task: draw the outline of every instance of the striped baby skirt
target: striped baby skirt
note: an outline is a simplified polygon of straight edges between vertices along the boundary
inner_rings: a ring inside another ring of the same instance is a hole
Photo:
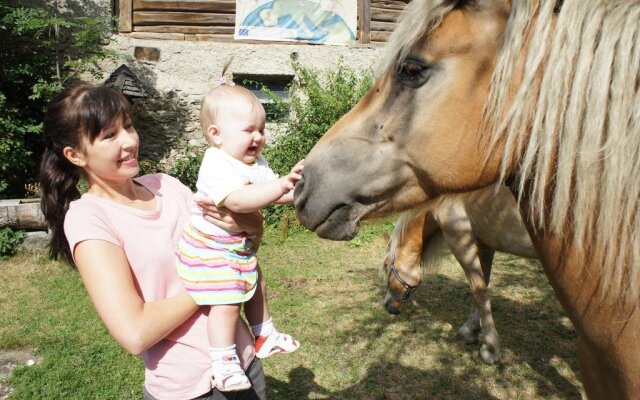
[[[176,254],[176,265],[178,273],[195,302],[200,305],[215,305],[243,303],[251,299],[256,289],[257,276],[257,262],[254,243],[244,235],[215,236],[206,234],[196,229],[189,223],[184,229],[178,242]]]

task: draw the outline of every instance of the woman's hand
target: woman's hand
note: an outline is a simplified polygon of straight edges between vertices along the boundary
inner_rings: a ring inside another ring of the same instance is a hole
[[[217,207],[211,199],[207,198],[199,198],[195,201],[202,210],[203,216],[206,220],[226,230],[236,232],[246,232],[251,235],[261,235],[263,228],[263,215],[258,211],[250,213],[236,213],[224,207]]]

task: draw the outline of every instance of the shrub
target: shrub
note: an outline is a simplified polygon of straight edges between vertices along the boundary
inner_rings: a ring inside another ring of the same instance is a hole
[[[265,90],[273,102],[273,112],[278,115],[284,115],[284,122],[277,131],[274,143],[264,150],[273,170],[282,175],[287,173],[297,162],[305,157],[320,138],[336,121],[350,110],[371,87],[373,83],[373,75],[371,71],[358,71],[346,65],[342,59],[338,63],[336,69],[323,73],[298,63],[293,64],[296,77],[289,88],[289,100],[284,100]],[[281,234],[287,231],[290,224],[295,221],[292,207],[275,205],[265,209],[265,219],[268,225],[279,225]]]
[[[15,231],[8,227],[0,230],[0,259],[5,259],[10,257],[14,255],[26,236],[26,232],[19,230]]]
[[[177,178],[183,183],[191,188],[191,190],[195,192],[199,169],[201,163],[204,155],[204,149],[197,150],[187,149],[186,152],[188,156],[182,159],[178,160],[168,173]]]
[[[37,181],[37,172],[42,150],[41,136],[43,115],[50,99],[68,82],[84,74],[91,72],[96,61],[111,54],[103,46],[110,31],[109,23],[96,18],[73,18],[57,16],[42,8],[34,7],[15,7],[7,4],[6,0],[0,0],[0,106],[0,198],[25,197],[25,185]]]

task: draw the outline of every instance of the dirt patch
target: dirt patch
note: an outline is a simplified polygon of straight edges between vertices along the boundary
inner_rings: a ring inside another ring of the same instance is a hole
[[[21,350],[0,350],[0,400],[4,400],[8,399],[12,392],[12,388],[8,386],[7,381],[10,376],[13,369],[18,366],[25,365],[29,366],[37,364],[41,362],[41,357],[35,355],[32,350],[23,349]]]

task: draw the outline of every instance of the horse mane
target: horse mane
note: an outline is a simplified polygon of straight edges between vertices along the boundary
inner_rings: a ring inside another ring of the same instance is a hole
[[[549,1],[513,1],[511,14],[503,36],[485,113],[485,132],[491,137],[492,149],[502,143],[501,182],[515,173],[520,201],[525,195],[530,203],[530,212],[536,227],[558,233],[570,226],[572,232],[565,232],[570,244],[592,264],[602,267],[602,295],[619,292],[636,302],[640,291],[640,219],[637,215],[640,196],[640,25],[640,2],[603,0],[579,1],[564,1],[553,30],[554,2]],[[522,49],[526,56],[521,76],[515,72]]]
[[[602,295],[619,292],[636,303],[640,289],[640,95],[640,2],[611,0],[565,0],[558,12],[555,1],[529,0],[514,0],[501,43],[485,111],[482,132],[490,142],[490,151],[503,146],[499,184],[514,176],[518,186],[518,202],[526,196],[536,229],[545,229],[564,234],[569,245],[585,256],[589,264],[602,266]],[[384,59],[383,71],[398,67],[415,43],[438,26],[442,19],[460,2],[441,0],[414,0],[406,8],[395,32],[390,38]]]
[[[377,71],[380,75],[388,70],[395,70],[400,66],[408,54],[413,44],[436,28],[442,20],[455,6],[455,2],[450,0],[413,0],[406,6],[401,15],[395,29],[389,38],[387,44],[383,49],[383,53],[379,60],[381,61],[377,67]]]

